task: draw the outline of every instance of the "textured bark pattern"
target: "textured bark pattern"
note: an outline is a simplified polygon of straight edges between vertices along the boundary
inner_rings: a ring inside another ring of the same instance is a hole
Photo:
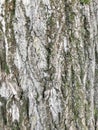
[[[98,0],[0,0],[0,130],[98,130],[98,71],[98,4]]]

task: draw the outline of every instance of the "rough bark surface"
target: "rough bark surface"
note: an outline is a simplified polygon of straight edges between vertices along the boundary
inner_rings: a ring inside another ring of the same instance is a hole
[[[98,130],[98,0],[0,0],[0,130]]]

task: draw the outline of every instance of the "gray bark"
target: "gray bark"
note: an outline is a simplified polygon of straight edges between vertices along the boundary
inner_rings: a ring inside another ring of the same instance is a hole
[[[0,130],[98,130],[98,71],[98,4],[98,0],[1,0],[0,3]]]

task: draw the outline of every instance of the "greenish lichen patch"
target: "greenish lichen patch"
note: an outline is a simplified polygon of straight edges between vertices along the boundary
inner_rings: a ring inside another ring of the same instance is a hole
[[[98,119],[98,108],[95,108],[94,111],[95,119]]]
[[[80,3],[83,4],[89,4],[90,2],[90,0],[80,0]]]
[[[9,68],[7,64],[5,64],[4,67],[6,74],[9,74],[10,73]]]
[[[7,74],[8,74],[10,69],[12,69],[13,73],[14,71],[14,67],[13,69],[14,61],[14,57],[13,56],[16,50],[16,41],[14,33],[13,20],[14,20],[15,12],[16,0],[10,0],[12,1],[6,0],[5,3],[5,7],[4,5],[5,9],[5,13],[4,17],[5,23],[5,34],[7,41],[7,43],[6,43],[8,47],[8,52],[11,52],[7,54],[9,58],[8,59],[7,64],[5,63],[4,67]],[[10,67],[11,68],[8,67],[9,65]]]

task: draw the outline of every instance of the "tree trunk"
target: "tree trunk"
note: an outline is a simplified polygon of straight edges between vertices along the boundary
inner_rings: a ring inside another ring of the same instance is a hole
[[[0,0],[0,130],[98,130],[98,62],[98,0]]]

